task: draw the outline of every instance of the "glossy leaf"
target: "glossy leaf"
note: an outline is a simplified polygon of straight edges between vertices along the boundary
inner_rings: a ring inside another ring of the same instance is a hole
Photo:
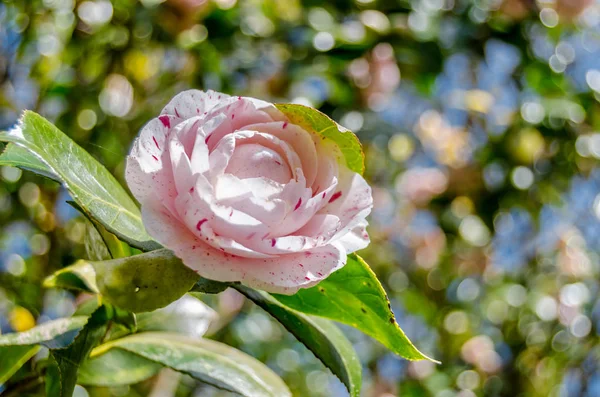
[[[101,306],[92,315],[82,330],[76,337],[72,344],[65,348],[50,350],[50,365],[54,366],[54,371],[59,377],[60,393],[56,396],[65,397],[71,397],[77,381],[77,375],[80,365],[88,356],[94,346],[98,344],[106,332],[108,319],[112,315],[105,306]],[[53,389],[53,394],[57,391]]]
[[[77,317],[64,318],[51,321],[42,324],[23,332],[0,335],[0,346],[12,346],[16,345],[20,346],[41,344],[49,348],[58,348],[65,347],[72,343],[75,337],[81,330],[87,322],[88,317],[82,316],[75,316]]]
[[[80,260],[74,264],[59,270],[45,279],[42,285],[47,288],[58,288],[71,289],[94,293],[98,293],[98,288],[95,279],[95,272],[93,267],[88,261]]]
[[[364,156],[360,142],[354,133],[338,124],[323,113],[313,108],[298,104],[276,104],[275,106],[289,119],[291,123],[298,125],[307,130],[312,131],[325,138],[329,139],[339,147],[345,159],[348,168],[362,175],[364,171]]]
[[[100,224],[92,219],[88,219],[86,226],[86,232],[84,239],[88,259],[95,261],[126,257],[131,255],[131,249],[127,244],[121,241],[113,234],[108,231]]]
[[[26,345],[22,346],[4,346],[0,347],[0,385],[4,384],[14,374],[32,357],[39,351],[40,347],[39,345]]]
[[[0,132],[0,141],[8,141],[27,149],[45,165],[52,175],[57,176],[80,206],[107,229],[132,245],[144,250],[156,249],[160,246],[148,236],[142,223],[140,212],[132,199],[106,168],[46,119],[31,111],[25,111],[18,126],[6,132]],[[23,166],[33,164],[29,157],[23,161]],[[33,171],[40,170],[39,166],[33,167]],[[25,160],[29,161],[26,165]]]
[[[101,355],[85,361],[79,370],[78,377],[78,383],[83,385],[104,386],[113,386],[133,384],[140,382],[156,374],[162,367],[162,365],[149,360],[128,351],[119,349],[112,349]]]
[[[293,296],[273,295],[278,301],[291,308],[301,312],[327,318],[347,324],[361,331],[379,341],[393,352],[409,360],[415,360],[426,359],[435,361],[421,353],[406,336],[397,324],[386,294],[376,276],[367,264],[358,255],[352,254],[348,256],[346,267],[335,272],[315,287],[301,290]]]
[[[151,311],[165,306],[183,296],[195,283],[199,277],[195,272],[187,267],[169,250],[163,249],[138,255],[110,260],[91,262],[96,272],[96,281],[101,294],[106,300],[119,307],[134,312],[140,312]]]
[[[280,397],[291,396],[289,389],[277,375],[266,366],[254,358],[238,350],[224,344],[206,339],[189,338],[178,334],[149,332],[136,334],[112,341],[101,346],[93,351],[92,356],[95,357],[113,348],[120,348],[136,354],[147,359],[187,374],[195,378],[218,387],[249,397]]]
[[[320,359],[346,386],[352,397],[359,397],[361,387],[361,364],[351,344],[344,335],[333,323],[328,320],[303,314],[287,307],[279,302],[266,292],[259,291],[240,285],[233,286],[239,291],[278,320],[281,324]]]
[[[21,146],[14,144],[8,144],[0,155],[0,165],[11,166],[17,167],[26,171],[30,171],[43,176],[60,182],[59,177],[54,173],[37,157],[33,153]]]

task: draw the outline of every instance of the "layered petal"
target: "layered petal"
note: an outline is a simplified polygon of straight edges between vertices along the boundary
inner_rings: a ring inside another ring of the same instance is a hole
[[[345,264],[347,254],[363,248],[369,243],[365,218],[372,209],[371,190],[363,178],[346,167],[340,148],[329,140],[293,124],[273,105],[253,98],[233,97],[212,91],[190,90],[177,95],[163,110],[161,115],[147,124],[134,143],[127,161],[126,177],[129,187],[142,206],[142,217],[149,234],[180,257],[185,264],[207,278],[220,281],[240,281],[249,286],[279,293],[290,293],[314,285]]]

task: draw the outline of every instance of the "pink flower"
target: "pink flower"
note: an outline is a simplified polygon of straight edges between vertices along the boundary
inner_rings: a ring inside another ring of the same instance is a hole
[[[143,221],[148,233],[167,248],[171,249],[189,267],[205,278],[220,281],[240,281],[246,285],[272,292],[289,294],[314,285],[345,265],[347,254],[365,247],[369,243],[365,218],[372,209],[371,189],[360,175],[348,169],[338,147],[332,142],[289,122],[272,104],[246,97],[233,97],[213,91],[190,90],[178,94],[163,110],[160,116],[150,121],[141,131],[127,160],[126,179],[131,190],[142,206]]]

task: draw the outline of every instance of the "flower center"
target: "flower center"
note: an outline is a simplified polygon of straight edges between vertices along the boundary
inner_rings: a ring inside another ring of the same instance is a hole
[[[236,147],[225,171],[226,172],[236,176],[241,179],[262,177],[267,178],[279,183],[285,184],[293,177],[286,161],[276,152],[259,144],[250,143],[240,145]]]

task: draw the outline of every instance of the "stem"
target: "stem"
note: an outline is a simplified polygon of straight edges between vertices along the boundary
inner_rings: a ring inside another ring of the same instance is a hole
[[[36,375],[24,379],[14,384],[9,387],[2,393],[2,397],[17,397],[21,396],[24,392],[34,388],[44,383],[44,375]]]

